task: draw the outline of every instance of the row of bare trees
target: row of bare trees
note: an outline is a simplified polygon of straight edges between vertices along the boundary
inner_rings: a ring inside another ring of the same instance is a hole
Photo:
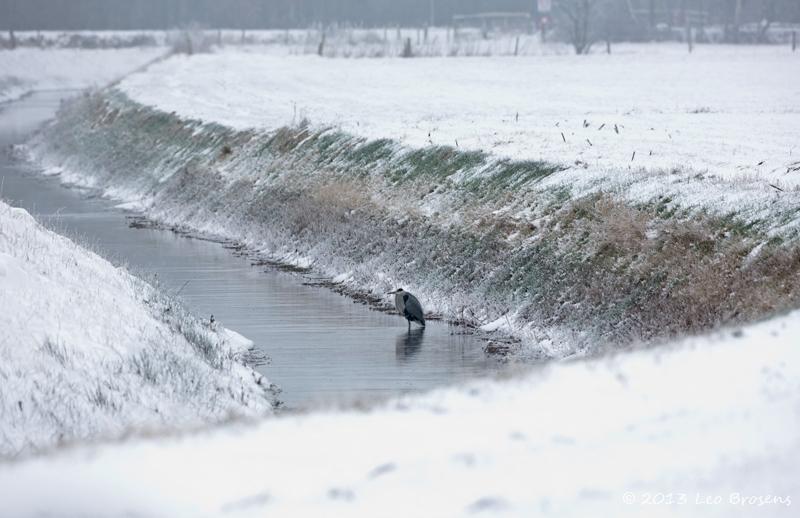
[[[800,23],[800,0],[552,0],[552,12],[539,13],[537,0],[0,0],[0,30],[167,29],[197,23],[205,27],[245,29],[304,27],[342,23],[367,26],[410,26],[447,25],[453,22],[453,15],[493,11],[510,11],[527,13],[533,23],[553,29],[564,39],[570,41],[578,54],[587,52],[595,41],[650,40],[657,38],[659,27],[695,27],[707,24],[725,27],[724,41],[737,42],[764,41],[776,22]],[[744,33],[740,27],[756,24],[757,30]]]
[[[369,26],[401,24],[406,26],[448,25],[454,15],[482,12],[512,11],[529,13],[537,18],[539,0],[4,0],[0,0],[0,30],[165,29],[196,22],[212,27],[257,29],[269,28],[306,27],[312,24],[348,23]],[[620,24],[638,20],[653,25],[661,12],[704,12],[711,22],[740,24],[764,19],[800,23],[800,0],[551,0],[556,13],[571,14],[582,24],[586,13],[596,12]],[[589,16],[589,23],[596,22],[593,16]]]
[[[454,14],[494,11],[518,11],[533,12],[537,0],[0,0],[0,30],[15,29],[19,30],[144,29],[166,29],[195,22],[211,27],[240,29],[291,28],[307,27],[314,24],[346,23],[369,26],[394,25],[413,26],[449,24]]]
[[[766,43],[768,32],[776,22],[785,22],[800,25],[800,0],[553,0],[557,27],[565,38],[570,41],[578,54],[586,53],[597,40],[648,40],[653,38],[656,31],[678,27],[680,32],[685,30],[690,43],[694,30],[702,30],[704,26],[712,25],[723,28],[722,41],[733,43]],[[745,25],[750,27],[745,38],[742,29]]]

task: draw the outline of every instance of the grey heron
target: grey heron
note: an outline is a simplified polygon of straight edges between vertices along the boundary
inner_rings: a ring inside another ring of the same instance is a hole
[[[389,294],[395,294],[395,305],[399,313],[408,320],[408,326],[410,330],[412,320],[418,322],[421,326],[425,327],[425,323],[423,310],[417,298],[412,294],[403,290],[401,287],[396,290],[388,293]]]

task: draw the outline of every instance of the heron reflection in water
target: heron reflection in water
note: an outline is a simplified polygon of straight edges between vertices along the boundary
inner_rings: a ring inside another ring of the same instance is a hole
[[[420,350],[422,345],[425,330],[424,326],[399,334],[396,340],[396,359],[402,361],[407,361],[417,354]]]

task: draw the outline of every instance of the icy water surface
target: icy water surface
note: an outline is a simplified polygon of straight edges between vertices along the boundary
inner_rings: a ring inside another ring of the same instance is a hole
[[[41,177],[30,165],[15,163],[4,152],[0,154],[0,192],[7,203],[23,207],[65,235],[76,236],[113,261],[123,263],[142,276],[157,276],[162,288],[180,294],[180,298],[197,315],[207,318],[212,315],[226,326],[250,338],[271,357],[271,364],[258,369],[284,390],[280,397],[288,408],[306,408],[334,401],[379,398],[448,384],[497,370],[498,364],[484,355],[481,341],[448,324],[430,322],[424,331],[413,327],[410,334],[402,317],[376,312],[328,290],[303,285],[303,276],[252,266],[249,259],[236,256],[218,243],[183,237],[169,231],[130,228],[129,218],[110,201],[88,197],[85,192],[60,186],[58,179]],[[0,108],[0,148],[23,141],[38,125],[52,117],[64,92],[43,92]]]

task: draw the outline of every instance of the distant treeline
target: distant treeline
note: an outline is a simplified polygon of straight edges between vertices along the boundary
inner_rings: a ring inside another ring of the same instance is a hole
[[[399,24],[414,25],[430,23],[432,15],[435,23],[447,23],[454,13],[507,10],[532,12],[537,0],[212,0],[0,0],[0,21],[5,29],[77,30],[82,29],[164,29],[195,22],[211,27],[256,29],[265,28],[306,27],[315,23],[338,23],[348,22],[361,25]]]
[[[519,11],[537,15],[537,0],[0,0],[0,30],[88,30],[165,29],[195,23],[214,28],[239,28],[244,29],[306,27],[315,24],[346,23],[367,26],[391,25],[420,26],[433,23],[439,25],[449,24],[455,14],[500,11]],[[603,0],[609,9],[626,17],[638,10],[638,20],[645,19],[651,23],[666,16],[674,18],[684,12],[705,12],[705,23],[736,24],[765,20],[800,23],[800,0]],[[551,0],[555,10],[561,3],[571,0]],[[599,0],[585,0],[592,4]]]

